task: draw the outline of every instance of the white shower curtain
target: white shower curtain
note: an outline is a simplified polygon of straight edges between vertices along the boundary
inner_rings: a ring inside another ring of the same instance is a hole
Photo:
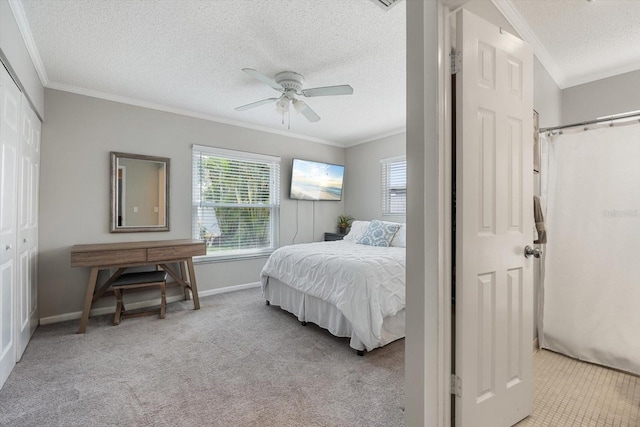
[[[548,161],[542,177],[543,200],[547,207],[548,242],[546,246],[542,295],[542,315],[539,327],[541,347],[560,352],[573,357],[630,372],[640,375],[640,123],[631,125],[609,127],[554,136],[546,140],[548,148]]]

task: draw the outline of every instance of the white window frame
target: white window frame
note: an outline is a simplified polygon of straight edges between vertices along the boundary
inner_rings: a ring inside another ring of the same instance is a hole
[[[389,158],[381,159],[381,191],[382,213],[383,216],[402,216],[406,215],[406,156],[399,156]],[[391,202],[391,196],[394,190],[404,190],[405,200],[404,205],[398,208],[396,205]],[[405,177],[403,185],[392,184],[391,181],[394,171],[397,172],[398,168],[403,168]]]
[[[196,262],[211,262],[236,259],[256,258],[267,256],[277,248],[279,244],[280,179],[280,169],[281,157],[238,151],[198,145],[193,144],[192,149],[192,235],[194,239],[200,239],[200,225],[198,219],[198,209],[205,207],[236,207],[240,208],[255,207],[270,209],[269,225],[270,229],[270,246],[262,248],[235,249],[216,251],[196,258]],[[269,204],[224,203],[204,202],[201,199],[200,177],[198,173],[198,167],[203,156],[207,156],[247,162],[253,162],[268,165],[270,169],[270,181],[269,186],[270,200]]]

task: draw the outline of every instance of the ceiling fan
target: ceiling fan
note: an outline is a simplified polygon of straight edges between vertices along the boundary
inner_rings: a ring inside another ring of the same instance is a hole
[[[273,80],[253,69],[247,68],[241,70],[250,76],[266,84],[282,94],[279,98],[269,98],[234,108],[237,111],[243,111],[269,103],[274,102],[277,111],[283,113],[290,112],[290,104],[299,113],[303,114],[308,121],[312,122],[316,122],[320,120],[320,116],[303,101],[297,98],[297,96],[311,97],[322,96],[345,95],[353,94],[353,88],[349,85],[340,85],[314,88],[302,89],[304,82],[303,76],[298,73],[290,71],[281,72],[275,75]]]

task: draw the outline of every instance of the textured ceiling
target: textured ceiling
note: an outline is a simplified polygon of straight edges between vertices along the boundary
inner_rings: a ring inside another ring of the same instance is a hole
[[[94,0],[72,1],[48,0],[22,0],[21,4],[46,73],[46,86],[75,91],[85,89],[190,111],[236,124],[271,128],[287,132],[287,119],[275,111],[275,105],[266,105],[242,112],[235,111],[234,107],[280,94],[243,73],[242,68],[253,68],[273,78],[276,73],[287,70],[298,72],[306,78],[305,88],[349,83],[354,89],[354,95],[303,98],[321,117],[320,122],[310,123],[301,115],[291,112],[290,132],[340,145],[361,141],[387,133],[401,132],[405,126],[405,1],[386,11],[370,0],[194,0],[166,1]]]
[[[640,0],[510,0],[539,43],[536,47],[536,40],[527,40],[527,30],[522,31],[516,23],[512,23],[525,39],[534,45],[537,54],[558,85],[562,88],[573,86],[631,71],[640,69]],[[496,4],[500,7],[501,0],[497,0]]]
[[[405,51],[406,47],[405,24],[406,0],[387,11],[368,0],[10,0],[45,86],[181,112],[237,125],[272,131],[340,145],[348,145],[403,131],[405,127]],[[559,86],[563,88],[630,71],[640,69],[640,0],[492,0],[526,41],[533,43],[536,54]],[[236,112],[235,107],[278,95],[276,91],[241,72],[244,67],[253,68],[271,77],[281,71],[290,70],[305,75],[306,88],[350,83],[354,90],[354,95],[304,99],[323,119],[311,124],[302,116],[291,112],[290,130],[272,104],[267,104],[248,111]],[[458,5],[467,0],[442,0],[447,4]]]

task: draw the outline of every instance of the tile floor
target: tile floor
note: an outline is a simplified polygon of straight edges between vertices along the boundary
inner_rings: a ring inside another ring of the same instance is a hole
[[[581,362],[547,350],[539,350],[534,355],[534,404],[533,415],[517,424],[517,427],[537,427],[541,426],[560,427],[640,427],[640,377],[631,375],[589,363]]]

